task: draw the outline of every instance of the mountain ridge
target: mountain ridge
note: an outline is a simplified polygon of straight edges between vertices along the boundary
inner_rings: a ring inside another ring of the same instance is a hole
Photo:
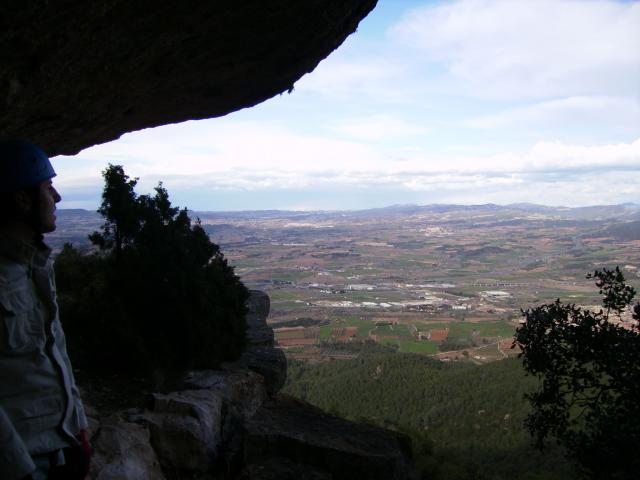
[[[235,218],[243,217],[250,218],[263,218],[300,217],[323,215],[348,216],[357,215],[390,214],[443,213],[453,211],[521,211],[529,213],[541,213],[554,214],[578,213],[582,214],[595,213],[602,215],[626,213],[632,215],[636,214],[640,215],[640,204],[629,202],[618,204],[578,206],[580,207],[553,206],[524,202],[501,205],[493,203],[479,204],[458,204],[438,203],[421,205],[417,204],[395,204],[387,206],[364,209],[340,210],[293,210],[277,209],[229,211],[221,210],[189,210],[189,214],[194,218],[199,216],[208,218],[212,216]],[[69,209],[59,208],[58,211],[64,214],[81,215],[95,212],[91,210],[76,208]]]

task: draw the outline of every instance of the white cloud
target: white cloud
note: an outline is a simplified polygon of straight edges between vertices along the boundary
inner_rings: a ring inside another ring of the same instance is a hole
[[[331,129],[336,132],[349,136],[357,140],[370,141],[408,137],[424,134],[428,132],[427,128],[413,124],[396,115],[383,114],[367,117],[346,119],[338,121]]]
[[[438,192],[438,203],[457,203],[470,204],[493,203],[502,204],[522,202],[526,202],[549,205],[578,206],[616,204],[633,201],[637,202],[640,195],[640,172],[613,172],[592,173],[570,178],[557,176],[553,179],[539,180],[535,181],[525,177],[511,184],[493,184],[486,182],[478,189],[473,182],[460,183],[454,188],[449,188]],[[426,192],[434,189],[425,189]]]
[[[640,139],[630,143],[589,146],[566,144],[555,141],[538,142],[529,149],[519,152],[506,152],[483,156],[465,155],[441,157],[432,157],[418,156],[397,161],[393,165],[394,172],[439,173],[446,173],[472,175],[501,174],[519,174],[568,171],[590,171],[608,168],[615,170],[640,170]]]
[[[608,1],[543,0],[459,0],[454,2],[419,8],[410,12],[390,30],[391,37],[407,48],[414,48],[421,52],[423,62],[442,61],[449,71],[456,88],[467,88],[471,94],[492,98],[523,98],[556,97],[605,93],[624,96],[637,94],[640,81],[640,4]]]
[[[340,102],[367,99],[372,100],[377,104],[386,104],[413,101],[411,91],[407,90],[407,82],[411,80],[411,71],[412,65],[395,52],[382,50],[364,53],[358,52],[358,48],[365,48],[354,39],[353,51],[348,50],[352,45],[342,47],[320,63],[312,73],[306,75],[296,82],[294,94],[305,96],[309,94],[316,95],[331,99],[335,102]]]
[[[128,134],[116,141],[96,146],[83,151],[74,158],[60,157],[54,160],[54,165],[62,165],[64,172],[56,182],[65,187],[100,182],[100,172],[108,163],[123,164],[128,175],[141,178],[140,186],[149,191],[158,180],[173,181],[205,187],[210,183],[222,188],[288,188],[301,185],[299,177],[320,175],[333,171],[376,169],[383,161],[381,154],[371,145],[359,142],[327,138],[318,135],[298,135],[280,127],[270,126],[263,123],[241,122],[225,119],[213,119],[154,128]],[[83,165],[79,169],[75,164]]]
[[[582,96],[576,96],[537,103],[523,107],[507,109],[497,113],[478,117],[465,121],[464,125],[474,128],[489,129],[508,127],[513,128],[530,127],[561,128],[581,126],[590,126],[608,129],[612,127],[640,131],[640,103],[633,98],[597,96],[590,97]]]
[[[295,84],[296,91],[318,93],[326,96],[343,97],[350,97],[354,91],[364,93],[373,88],[375,84],[381,83],[386,84],[397,72],[387,64],[379,60],[369,59],[367,61],[343,59],[337,55],[333,55],[321,63],[312,74],[306,75]],[[376,94],[380,92],[375,88]]]
[[[386,158],[366,142],[346,141],[292,133],[282,128],[243,122],[218,120],[172,126],[168,136],[168,127],[158,128],[123,137],[120,141],[95,147],[81,153],[76,160],[89,166],[62,175],[57,183],[63,187],[76,187],[82,183],[82,176],[90,174],[91,182],[85,176],[85,183],[96,184],[97,172],[109,162],[123,162],[128,175],[142,177],[141,188],[148,191],[161,179],[170,188],[192,188],[204,191],[219,190],[249,191],[270,190],[276,191],[343,187],[353,189],[395,188],[410,191],[458,191],[469,189],[476,191],[519,189],[524,183],[572,182],[578,177],[600,182],[603,176],[626,171],[632,179],[640,177],[640,139],[630,143],[589,146],[568,144],[552,141],[538,143],[526,150],[506,152],[490,155],[428,155],[423,153],[401,159]],[[640,181],[637,186],[626,185],[635,192],[640,188]],[[365,137],[374,131],[364,128]],[[66,160],[60,157],[54,163]]]
[[[526,160],[523,164],[524,169],[536,172],[547,170],[548,171],[576,170],[589,171],[607,169],[621,171],[633,170],[640,171],[640,139],[630,143],[592,146],[568,145],[557,142],[540,142],[533,147],[529,154],[525,156]]]
[[[383,202],[376,192],[395,190],[413,200],[421,194],[431,202],[536,201],[570,204],[638,201],[640,193],[640,113],[640,2],[549,0],[456,0],[432,3],[409,12],[383,36],[381,31],[363,37],[355,36],[296,84],[296,90],[290,95],[223,118],[165,126],[124,135],[120,140],[88,149],[74,158],[54,158],[62,193],[94,191],[95,198],[101,190],[100,172],[109,162],[124,164],[128,175],[141,178],[139,192],[146,193],[162,179],[171,193],[176,188],[198,198],[224,191],[245,198],[284,197],[297,191],[291,205],[319,205],[337,189],[364,202]],[[251,208],[270,208],[258,200]],[[400,2],[386,6],[397,13]],[[317,193],[312,199],[303,196],[305,191]],[[616,185],[605,191],[600,185]]]

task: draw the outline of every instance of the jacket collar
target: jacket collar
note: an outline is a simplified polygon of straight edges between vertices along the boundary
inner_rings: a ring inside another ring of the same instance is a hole
[[[0,234],[0,255],[13,261],[42,268],[46,265],[52,250],[41,241],[34,243],[24,241],[11,238],[4,235]]]

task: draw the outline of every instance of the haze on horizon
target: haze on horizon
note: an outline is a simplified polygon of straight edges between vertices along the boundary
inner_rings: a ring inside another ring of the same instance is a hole
[[[297,82],[293,92],[221,118],[188,122],[130,133],[115,141],[90,148],[73,157],[56,157],[53,161],[63,199],[61,208],[97,208],[102,190],[101,172],[108,163],[123,164],[128,175],[140,178],[139,193],[146,193],[162,180],[174,204],[198,211],[279,210],[354,210],[402,204],[506,204],[524,202],[557,206],[582,206],[640,202],[640,1],[606,0],[453,0],[449,1],[382,0],[351,37],[312,72]]]

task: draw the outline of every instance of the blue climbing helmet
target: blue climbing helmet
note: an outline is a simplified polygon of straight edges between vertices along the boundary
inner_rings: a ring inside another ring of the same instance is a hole
[[[35,186],[46,180],[50,179],[56,175],[47,155],[37,146],[29,142],[14,140],[0,141],[0,193],[14,192],[27,187]]]

